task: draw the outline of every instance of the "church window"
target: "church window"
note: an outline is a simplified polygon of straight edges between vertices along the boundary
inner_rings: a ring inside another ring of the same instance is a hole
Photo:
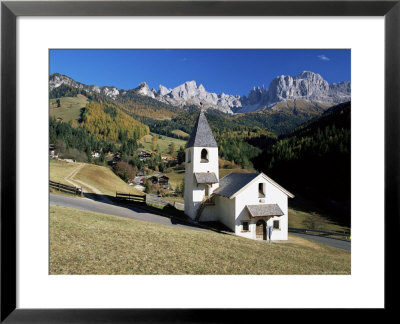
[[[280,229],[280,221],[278,220],[274,220],[273,223],[273,229]]]
[[[265,183],[259,183],[259,187],[258,190],[259,196],[257,197],[261,198],[264,198],[265,196]]]
[[[200,161],[201,163],[205,163],[209,162],[208,157],[208,151],[206,149],[202,149],[201,154],[201,159]]]
[[[249,223],[247,222],[242,222],[242,231],[249,231]]]
[[[191,157],[190,148],[189,150],[188,148],[187,153],[186,161],[189,163],[191,162]]]

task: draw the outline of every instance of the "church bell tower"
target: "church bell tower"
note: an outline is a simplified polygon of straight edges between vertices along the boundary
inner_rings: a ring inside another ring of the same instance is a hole
[[[206,118],[202,109],[186,146],[185,169],[184,211],[191,219],[195,219],[198,210],[203,201],[208,198],[219,185],[218,147]]]

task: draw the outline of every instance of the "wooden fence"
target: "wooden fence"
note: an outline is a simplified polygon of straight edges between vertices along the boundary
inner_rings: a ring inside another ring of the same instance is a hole
[[[49,186],[54,189],[64,192],[77,195],[82,196],[82,188],[79,188],[71,186],[66,185],[61,183],[55,182],[50,180],[49,182]]]
[[[351,239],[351,233],[347,233],[345,232],[341,233],[339,232],[335,232],[320,230],[311,229],[297,228],[288,228],[289,232],[295,232],[307,234],[308,233],[312,233],[316,235],[327,236],[334,236],[345,237],[346,241],[347,240]]]
[[[121,193],[116,192],[116,197],[115,195],[116,200],[121,201],[139,202],[144,203],[146,202],[146,196],[144,195],[140,195]]]

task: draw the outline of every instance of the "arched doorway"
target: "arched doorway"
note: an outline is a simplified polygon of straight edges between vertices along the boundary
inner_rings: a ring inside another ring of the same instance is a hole
[[[265,240],[267,239],[266,228],[266,224],[264,220],[261,219],[257,221],[256,226],[256,237],[257,239],[261,239]]]

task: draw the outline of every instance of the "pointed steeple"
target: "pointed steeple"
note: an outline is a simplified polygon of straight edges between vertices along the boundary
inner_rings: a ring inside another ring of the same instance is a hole
[[[192,147],[218,147],[206,118],[202,109],[196,122],[192,132],[189,140],[186,146],[187,148]]]

